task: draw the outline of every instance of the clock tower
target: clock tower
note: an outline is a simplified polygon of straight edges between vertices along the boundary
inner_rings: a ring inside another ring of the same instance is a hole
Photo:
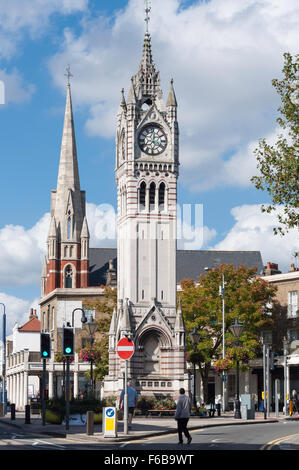
[[[105,380],[105,395],[117,393],[122,389],[122,371],[123,363],[116,354],[116,343],[124,336],[131,336],[135,345],[135,353],[128,365],[129,376],[139,393],[146,395],[157,393],[177,396],[180,387],[188,388],[185,358],[185,331],[181,309],[176,300],[176,229],[177,207],[177,182],[179,171],[179,134],[177,118],[177,103],[172,79],[166,104],[164,101],[160,81],[160,74],[155,67],[152,56],[150,35],[147,29],[145,34],[142,58],[138,72],[132,77],[127,98],[123,89],[117,117],[116,150],[116,176],[118,207],[117,284],[118,306],[114,311],[109,334],[109,374]]]

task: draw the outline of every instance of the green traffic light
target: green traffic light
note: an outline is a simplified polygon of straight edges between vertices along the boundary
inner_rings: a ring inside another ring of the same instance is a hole
[[[65,350],[66,353],[69,354],[73,351],[72,350],[70,347],[66,347]]]
[[[48,352],[47,351],[43,351],[42,355],[45,357],[49,356],[48,355]]]

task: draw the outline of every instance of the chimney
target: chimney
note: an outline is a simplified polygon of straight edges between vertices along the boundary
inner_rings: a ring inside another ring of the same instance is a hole
[[[268,276],[278,274],[282,273],[280,272],[278,268],[278,264],[270,262],[267,262],[267,266],[264,272],[264,275]]]
[[[29,320],[30,319],[31,320],[34,316],[33,309],[32,307],[30,310]]]

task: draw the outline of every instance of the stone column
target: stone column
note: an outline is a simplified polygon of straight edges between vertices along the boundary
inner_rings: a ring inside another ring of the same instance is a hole
[[[20,375],[18,372],[16,375],[16,397],[15,402],[16,406],[16,410],[19,409],[20,399]]]
[[[12,376],[12,387],[11,402],[15,404],[16,404],[16,376],[14,373]]]
[[[28,403],[28,372],[26,369],[23,374],[24,379],[23,382],[23,398],[24,410],[25,408],[25,407]]]
[[[49,380],[48,387],[48,395],[49,399],[52,399],[54,395],[54,391],[53,380],[54,373],[53,370],[49,370],[48,375],[48,382]]]
[[[26,409],[24,407],[24,372],[20,372],[20,380],[19,397],[19,406],[21,410],[22,410]]]

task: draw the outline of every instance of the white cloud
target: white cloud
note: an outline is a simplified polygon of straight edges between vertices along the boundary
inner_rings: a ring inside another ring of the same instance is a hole
[[[217,250],[260,250],[264,264],[271,262],[278,263],[279,267],[282,272],[288,272],[291,263],[295,263],[292,255],[295,251],[299,252],[299,244],[298,231],[294,229],[289,231],[285,236],[273,235],[273,229],[277,224],[277,216],[275,212],[270,214],[262,213],[260,209],[261,205],[243,205],[232,208],[231,213],[235,218],[235,223],[223,240],[211,248]]]
[[[38,315],[39,313],[39,307],[38,305],[39,299],[28,300],[19,298],[2,292],[0,292],[0,302],[5,305],[6,321],[6,330],[7,336],[11,334],[14,326],[16,322],[21,326],[26,323],[29,319],[29,313],[31,308],[36,309]],[[2,305],[0,310],[1,326],[1,333],[2,331],[2,317],[4,310]],[[1,335],[0,341],[2,341],[2,333]]]
[[[152,0],[151,27],[153,59],[161,73],[163,93],[167,96],[170,77],[174,77],[178,103],[181,143],[180,155],[182,166],[181,181],[190,188],[196,191],[227,185],[242,187],[250,185],[249,179],[255,172],[255,159],[252,154],[252,145],[260,138],[272,133],[276,125],[274,114],[280,102],[271,84],[272,79],[280,75],[283,62],[283,53],[288,51],[294,54],[297,50],[297,33],[296,14],[299,4],[294,0],[236,0],[200,2],[185,8],[178,8],[184,4],[178,0]],[[89,106],[89,117],[85,127],[90,134],[106,137],[114,137],[116,125],[116,114],[122,86],[128,91],[131,75],[137,72],[142,52],[142,38],[144,29],[143,6],[139,0],[130,0],[126,8],[116,13],[113,22],[103,16],[82,20],[82,31],[78,34],[67,28],[61,49],[48,63],[54,82],[65,89],[64,74],[65,64],[70,63],[74,74],[72,85],[74,101]]]
[[[17,103],[29,100],[35,89],[34,85],[30,84],[31,85],[25,85],[23,79],[18,70],[14,69],[10,72],[5,71],[3,68],[0,72],[0,80],[4,86],[4,93],[3,100],[0,104],[6,104],[10,102],[15,102]]]
[[[11,225],[7,225],[0,230],[0,284],[9,286],[14,285],[25,285],[40,282],[40,278],[42,266],[42,262],[45,251],[45,244],[50,222],[49,214],[45,214],[32,229],[26,230],[23,226]]]
[[[40,33],[48,24],[50,17],[55,13],[66,15],[86,10],[88,4],[88,0],[12,0],[8,2],[5,0],[0,0],[0,25],[3,30],[14,34],[23,29],[28,29],[31,34]]]

